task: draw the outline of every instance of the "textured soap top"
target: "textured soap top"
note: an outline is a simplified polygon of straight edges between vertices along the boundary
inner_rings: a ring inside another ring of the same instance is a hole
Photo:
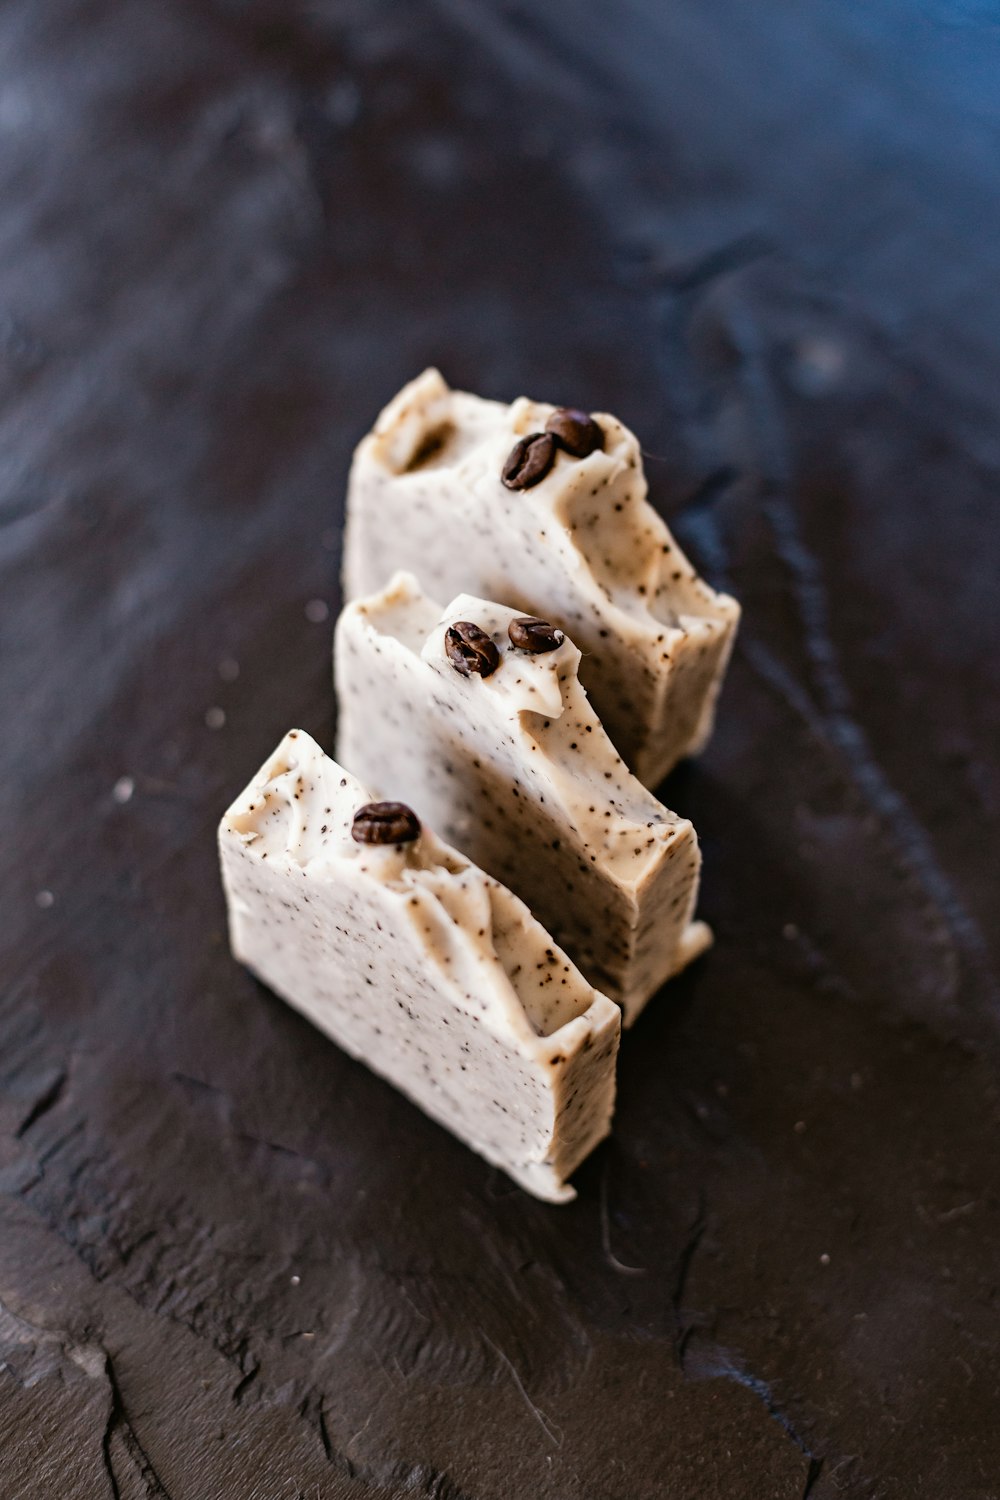
[[[521,398],[509,405],[450,390],[437,370],[428,370],[397,395],[356,450],[349,488],[344,580],[346,599],[377,591],[400,567],[414,570],[431,596],[446,600],[462,590],[554,621],[585,651],[583,680],[614,742],[639,778],[652,785],[682,756],[700,749],[708,736],[739,613],[738,604],[701,580],[648,500],[638,439],[610,413],[575,414],[599,430],[601,446],[572,453],[545,428],[560,430],[560,412],[552,405]]]
[[[596,985],[623,1005],[629,1023],[662,982],[705,948],[709,930],[692,920],[701,863],[691,822],[672,813],[632,775],[606,734],[578,678],[581,652],[568,636],[543,653],[516,646],[518,611],[471,595],[460,595],[444,609],[423,594],[413,575],[398,574],[383,591],[344,609],[335,636],[339,758],[381,791],[393,786],[470,858],[520,895]],[[494,654],[488,670],[468,671],[452,658],[451,637],[458,628],[485,636]]]
[[[234,953],[273,988],[355,1056],[397,1085],[430,1114],[535,1194],[558,1201],[573,1196],[564,1179],[609,1128],[620,1017],[616,1006],[593,988],[517,897],[445,844],[404,803],[378,801],[302,732],[292,730],[221,822],[219,837]]]

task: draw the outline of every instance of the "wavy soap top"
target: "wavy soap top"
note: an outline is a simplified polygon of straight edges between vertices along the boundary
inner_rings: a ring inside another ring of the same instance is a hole
[[[321,898],[322,887],[345,883],[386,908],[459,1007],[473,1010],[496,1033],[543,1059],[574,1044],[575,1034],[606,1018],[615,1007],[590,985],[517,897],[443,842],[428,827],[417,824],[418,836],[383,844],[360,842],[353,831],[360,812],[374,804],[365,787],[327,755],[306,732],[292,729],[222,820],[219,839],[238,841],[246,857],[263,862],[293,878],[307,875],[314,900]],[[381,941],[376,918],[366,940]]]

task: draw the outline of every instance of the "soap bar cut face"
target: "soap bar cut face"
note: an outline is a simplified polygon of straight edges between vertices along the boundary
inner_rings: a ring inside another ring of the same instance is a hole
[[[580,650],[565,635],[554,649],[534,651],[511,643],[543,632],[518,630],[518,611],[464,594],[443,609],[423,594],[414,576],[400,573],[382,592],[346,607],[337,625],[338,758],[380,795],[400,796],[450,843],[522,898],[594,985],[621,1005],[628,1026],[663,982],[702,952],[711,940],[705,923],[692,921],[701,867],[694,827],[668,810],[631,774],[601,726],[579,681]],[[472,640],[479,669],[469,671],[462,646]]]
[[[576,1195],[565,1179],[611,1128],[620,1019],[616,1005],[593,989],[519,900],[399,809],[355,815],[372,801],[371,794],[327,756],[306,733],[293,729],[224,816],[218,833],[233,953],[275,991],[355,1057],[397,1086],[430,1115],[536,1197],[565,1202]],[[406,842],[379,843],[389,833]]]
[[[700,752],[712,731],[716,699],[725,673],[740,613],[736,600],[715,591],[699,577],[648,500],[639,445],[634,435],[611,415],[596,413],[603,446],[580,459],[556,444],[550,468],[527,488],[508,488],[500,478],[517,442],[542,430],[557,408],[522,398],[509,405],[450,390],[436,369],[427,371],[397,394],[356,450],[349,482],[344,562],[344,599],[353,600],[378,590],[400,569],[412,569],[430,595],[445,601],[463,590],[554,621],[584,653],[582,680],[613,742],[638,778],[653,787],[682,757]]]

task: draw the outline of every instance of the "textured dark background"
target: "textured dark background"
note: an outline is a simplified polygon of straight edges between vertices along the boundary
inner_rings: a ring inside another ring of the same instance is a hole
[[[0,9],[0,865],[0,1494],[7,1500],[349,1500],[652,1500],[831,1500],[837,1496],[983,1500],[1000,1494],[997,1180],[998,468],[1000,464],[1000,26],[986,0],[605,0],[399,4],[218,0],[8,0]],[[717,950],[655,1004],[623,1048],[617,1132],[578,1176],[579,1202],[557,1210],[527,1199],[257,986],[227,956],[213,842],[219,812],[293,723],[331,743],[329,652],[345,474],[352,445],[396,386],[433,360],[456,385],[615,409],[645,440],[654,498],[703,569],[745,601],[745,623],[710,753],[671,778],[665,798],[700,828]]]

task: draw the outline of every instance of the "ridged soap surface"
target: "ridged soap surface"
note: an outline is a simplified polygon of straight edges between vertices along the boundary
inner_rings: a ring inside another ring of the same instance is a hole
[[[692,824],[667,809],[630,773],[605,732],[579,681],[580,651],[568,637],[553,651],[535,655],[512,646],[508,630],[517,610],[462,594],[444,609],[424,595],[412,575],[401,574],[383,592],[345,608],[337,627],[338,758],[383,795],[402,795],[454,845],[522,897],[594,984],[622,1005],[629,1025],[662,983],[708,946],[710,932],[694,918],[701,856]],[[496,645],[500,665],[486,677],[458,672],[447,654],[447,629],[460,620],[480,626]]]
[[[581,459],[559,450],[549,471],[528,489],[510,490],[500,480],[505,461],[517,441],[543,428],[556,408],[521,397],[510,405],[451,390],[437,370],[430,369],[406,386],[388,405],[355,453],[349,484],[343,579],[346,600],[364,596],[385,585],[398,568],[415,572],[430,595],[445,600],[464,591],[555,621],[585,653],[582,678],[612,739],[639,779],[654,787],[683,756],[698,752],[708,739],[739,616],[737,602],[702,581],[648,500],[641,451],[635,435],[610,414],[596,413],[604,446]]]
[[[518,900],[423,828],[417,840],[392,846],[360,844],[350,836],[354,813],[373,799],[302,731],[291,731],[221,822],[219,839],[234,955],[354,1056],[396,1084],[427,1112],[535,1195],[560,1202],[574,1196],[565,1179],[610,1127],[620,1018],[615,1006],[592,988]]]

